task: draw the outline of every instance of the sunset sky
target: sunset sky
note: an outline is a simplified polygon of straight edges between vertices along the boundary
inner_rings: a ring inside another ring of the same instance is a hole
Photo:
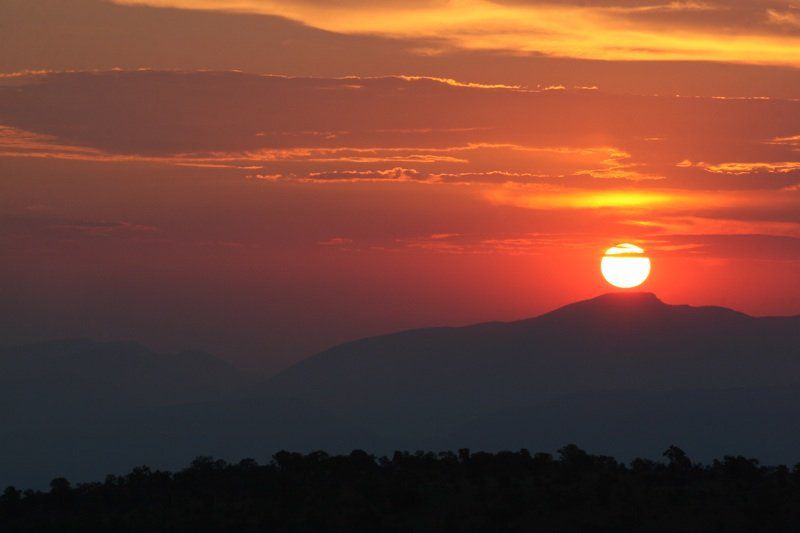
[[[800,314],[800,1],[538,0],[3,0],[0,13],[0,344],[69,337],[137,340],[161,350],[203,349],[262,372],[271,372],[340,341],[407,328],[526,318],[567,303],[613,290],[600,276],[599,261],[607,248],[626,241],[643,247],[652,260],[652,275],[642,287],[670,303],[729,306],[755,315]]]

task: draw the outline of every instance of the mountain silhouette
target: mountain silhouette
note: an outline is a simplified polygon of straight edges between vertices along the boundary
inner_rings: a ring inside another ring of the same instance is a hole
[[[226,362],[204,352],[156,353],[135,342],[101,342],[79,339],[1,347],[0,352],[0,433],[0,486],[43,487],[55,476],[65,476],[75,481],[101,480],[106,474],[125,471],[136,465],[146,464],[163,468],[176,468],[198,455],[238,458],[249,456],[267,458],[280,449],[311,451],[320,447],[346,453],[358,442],[369,448],[379,448],[385,445],[367,432],[329,414],[325,409],[311,406],[301,400],[279,397],[267,391],[252,392],[253,380]]]
[[[277,375],[268,384],[272,391],[326,406],[343,418],[355,420],[378,433],[395,438],[423,439],[449,433],[470,421],[521,405],[537,405],[563,395],[632,390],[650,391],[785,387],[800,383],[800,317],[752,317],[726,308],[667,305],[651,293],[613,293],[566,306],[535,318],[507,323],[488,323],[456,328],[428,328],[374,337],[340,345],[317,355]]]
[[[103,411],[127,408],[216,400],[240,389],[249,379],[229,363],[205,353],[188,351],[170,354],[156,353],[135,342],[98,342],[85,339],[74,339],[4,347],[0,349],[0,403],[16,407],[0,414],[0,421],[8,423],[10,417],[19,417],[30,422],[91,417]]]
[[[234,460],[249,456],[263,461],[279,450],[345,452],[357,448],[388,455],[397,449],[554,450],[569,442],[625,460],[638,456],[655,458],[668,445],[677,443],[702,462],[726,453],[754,455],[766,462],[792,464],[800,461],[800,429],[791,422],[800,418],[800,317],[753,317],[726,308],[668,305],[650,293],[613,293],[562,307],[538,317],[514,322],[418,329],[358,340],[328,349],[258,384],[222,360],[201,352],[160,354],[131,342],[60,341],[0,348],[0,402],[7,407],[0,415],[0,485],[43,486],[56,475],[76,481],[95,479],[145,463],[156,468],[177,468],[199,454]]]

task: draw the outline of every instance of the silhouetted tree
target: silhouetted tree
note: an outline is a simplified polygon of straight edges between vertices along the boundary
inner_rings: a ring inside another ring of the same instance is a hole
[[[636,458],[628,467],[609,457],[592,455],[572,444],[560,449],[557,458],[545,453],[515,452],[395,452],[392,457],[377,458],[361,450],[335,457],[323,452],[304,454],[282,451],[264,466],[249,458],[233,464],[207,457],[198,457],[186,468],[174,474],[139,466],[124,476],[107,476],[104,482],[72,485],[64,478],[54,478],[49,491],[21,491],[9,486],[0,496],[0,531],[266,531],[639,531],[794,531],[800,519],[800,469],[761,466],[755,459],[729,455],[706,466],[694,464],[681,449],[673,445],[664,453],[665,463]]]
[[[680,470],[689,470],[692,466],[692,462],[684,451],[676,446],[671,445],[662,455],[668,459],[668,466],[673,469]]]
[[[53,479],[50,483],[51,493],[56,494],[64,494],[68,493],[71,487],[70,482],[66,479],[62,477],[58,477]]]

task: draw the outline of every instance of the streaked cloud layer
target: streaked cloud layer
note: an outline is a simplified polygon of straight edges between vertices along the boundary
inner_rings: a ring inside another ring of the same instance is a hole
[[[794,237],[793,226],[800,223],[800,198],[795,189],[800,179],[800,157],[795,140],[800,117],[800,102],[791,100],[618,95],[587,89],[553,90],[506,86],[487,86],[423,77],[359,78],[297,78],[229,73],[187,73],[141,71],[41,74],[7,77],[0,90],[0,156],[11,166],[78,164],[108,172],[143,173],[168,176],[177,171],[213,177],[237,189],[301,187],[328,190],[337,197],[351,196],[354,187],[397,186],[392,195],[442,194],[456,204],[477,202],[487,213],[499,206],[545,212],[557,227],[581,212],[581,241],[609,237],[594,227],[597,216],[618,226],[611,234],[641,239],[661,235],[664,252],[671,251],[669,231],[682,227],[675,220],[691,220],[691,235],[724,233]],[[308,242],[359,242],[353,235],[308,236]],[[369,247],[397,247],[396,235],[369,240]],[[456,222],[437,233],[470,234]],[[700,241],[692,248],[679,247],[680,253],[705,253]],[[797,260],[790,249],[774,259]],[[124,221],[131,224],[158,227],[149,221]],[[481,248],[494,239],[481,239]]]
[[[418,50],[422,54],[435,54],[452,47],[464,49],[502,50],[565,57],[612,60],[658,59],[663,60],[702,60],[799,66],[797,50],[800,46],[800,7],[792,1],[635,1],[590,2],[566,1],[518,1],[462,0],[406,2],[351,2],[248,0],[115,0],[119,3],[190,9],[248,12],[280,16],[328,31],[352,34],[377,34],[392,37],[430,39],[428,46]]]
[[[0,72],[10,73],[28,70],[98,70],[148,68],[178,70],[242,70],[253,73],[319,77],[408,75],[452,78],[467,82],[545,87],[598,87],[604,91],[641,94],[724,96],[765,96],[795,98],[800,92],[800,72],[791,66],[749,65],[744,63],[753,59],[748,54],[736,55],[741,32],[750,40],[780,41],[782,49],[765,60],[771,65],[788,56],[798,58],[792,27],[768,23],[766,9],[788,9],[784,4],[765,4],[760,2],[714,3],[715,10],[690,11],[679,21],[681,11],[652,10],[655,4],[630,12],[637,5],[622,2],[616,7],[603,3],[601,9],[555,2],[531,6],[524,3],[488,4],[490,9],[568,9],[580,12],[559,18],[548,34],[531,37],[482,24],[466,36],[472,45],[462,46],[442,32],[430,37],[407,33],[391,36],[368,29],[373,17],[367,17],[363,31],[345,32],[324,30],[290,18],[229,9],[246,2],[206,3],[210,10],[158,8],[145,5],[115,4],[102,0],[10,0],[0,3],[0,20],[5,21],[0,58]],[[583,59],[543,54],[543,49],[527,52],[509,43],[486,47],[482,34],[495,31],[522,41],[523,49],[545,37],[553,47],[564,43],[549,33],[582,31],[581,20],[589,15],[594,24],[604,25],[581,37],[578,57],[594,57],[588,38],[608,38],[618,25],[636,34],[634,54],[646,58],[636,62],[628,57],[629,43],[613,40],[611,51],[624,59],[618,61]],[[732,62],[719,63],[696,60],[710,58],[699,52],[685,61],[664,61],[669,53],[645,45],[645,38],[655,32],[658,38],[681,38],[681,47],[695,47],[693,34],[713,35],[713,47],[725,48]],[[415,12],[453,9],[454,4],[443,2],[415,4],[406,2],[380,3],[341,2],[324,4],[348,16],[379,10],[374,21],[393,21],[393,6],[417,6]],[[318,3],[279,2],[285,8],[319,10]],[[276,3],[253,2],[248,5],[264,8]],[[609,11],[600,17],[591,14],[598,9]],[[513,22],[539,19],[521,16]],[[695,27],[704,19],[709,27]]]

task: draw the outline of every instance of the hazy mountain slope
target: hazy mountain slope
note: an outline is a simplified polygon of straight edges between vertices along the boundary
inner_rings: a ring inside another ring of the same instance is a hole
[[[204,353],[158,354],[136,343],[68,340],[0,348],[0,486],[44,486],[55,476],[66,476],[74,480],[102,479],[105,474],[124,471],[141,464],[174,469],[197,455],[213,455],[231,460],[252,457],[265,460],[280,449],[349,451],[356,447],[382,448],[385,444],[368,432],[328,414],[325,409],[262,391],[252,391],[248,378],[226,362]]]
[[[0,413],[0,422],[21,424],[91,418],[103,412],[132,407],[165,405],[215,400],[237,391],[248,382],[246,376],[224,361],[202,352],[184,352],[173,354],[156,353],[134,342],[97,342],[89,340],[65,340],[6,347],[0,350],[0,403],[4,408]]]
[[[337,346],[283,372],[267,383],[273,392],[293,396],[328,407],[341,416],[354,419],[386,435],[420,437],[447,433],[469,420],[521,402],[537,402],[557,395],[595,391],[631,389],[721,388],[783,386],[800,383],[800,318],[756,318],[723,308],[666,305],[649,293],[610,294],[573,304],[536,318],[510,323],[490,323],[458,328],[423,329],[370,338]]]
[[[329,452],[345,453],[357,448],[381,451],[391,448],[390,444],[351,423],[337,419],[316,406],[309,406],[300,401],[262,394],[257,397],[241,398],[207,403],[114,410],[97,417],[78,422],[66,421],[4,429],[4,435],[0,442],[0,486],[43,487],[54,477],[63,476],[73,481],[102,480],[106,474],[124,472],[144,463],[152,468],[176,469],[199,455],[209,455],[235,462],[248,457],[267,462],[273,454],[283,449],[308,452],[322,449]]]

